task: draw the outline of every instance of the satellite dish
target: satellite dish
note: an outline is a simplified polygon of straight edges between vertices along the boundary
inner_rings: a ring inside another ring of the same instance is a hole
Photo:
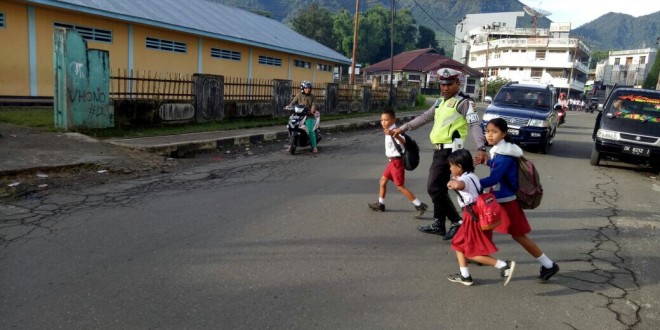
[[[538,17],[543,17],[552,15],[552,13],[548,11],[538,8],[533,8],[529,6],[525,5],[524,4],[523,8],[525,12],[531,16],[532,16],[533,28],[534,34],[536,34],[537,18]]]

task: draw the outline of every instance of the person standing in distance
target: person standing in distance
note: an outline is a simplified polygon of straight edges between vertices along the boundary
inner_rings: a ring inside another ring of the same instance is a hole
[[[465,78],[460,71],[449,68],[440,68],[437,72],[439,77],[441,97],[432,107],[416,118],[398,128],[394,129],[394,137],[409,130],[414,130],[430,122],[434,123],[430,135],[430,139],[435,149],[427,183],[427,189],[434,206],[434,222],[430,225],[418,225],[418,230],[422,232],[444,236],[444,240],[451,240],[461,224],[461,216],[456,209],[448,194],[447,184],[451,175],[448,158],[454,149],[463,149],[463,142],[469,132],[478,148],[478,152],[475,159],[482,162],[487,158],[484,135],[479,124],[480,119],[474,107],[474,102],[459,90]],[[447,218],[452,223],[448,231],[445,222]]]

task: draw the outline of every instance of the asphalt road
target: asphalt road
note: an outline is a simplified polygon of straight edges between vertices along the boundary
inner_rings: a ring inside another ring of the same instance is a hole
[[[377,198],[378,180],[385,165],[381,130],[367,130],[326,136],[318,156],[305,151],[294,157],[283,152],[283,145],[272,145],[268,151],[237,158],[210,157],[185,171],[51,194],[40,199],[14,201],[2,206],[0,261],[0,329],[92,328],[99,329],[203,329],[481,329],[655,329],[660,328],[658,239],[660,181],[651,173],[612,162],[598,168],[589,165],[590,139],[595,114],[570,113],[548,155],[525,152],[538,165],[546,192],[541,207],[528,213],[534,231],[530,235],[562,269],[548,284],[537,283],[539,264],[507,236],[494,236],[500,251],[496,257],[518,261],[513,281],[505,288],[494,268],[470,266],[476,286],[467,287],[446,281],[446,275],[459,271],[452,250],[440,237],[417,232],[416,225],[431,222],[430,212],[421,220],[414,220],[414,208],[390,185],[384,213],[370,211],[366,205]],[[424,184],[432,152],[427,140],[430,126],[411,133],[422,148],[422,162],[416,171],[407,173],[407,186],[421,199],[430,204]]]

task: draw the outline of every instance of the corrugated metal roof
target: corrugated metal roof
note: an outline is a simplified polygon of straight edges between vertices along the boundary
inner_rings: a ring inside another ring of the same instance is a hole
[[[433,69],[437,70],[440,67],[450,67],[474,77],[480,77],[483,75],[478,71],[464,64],[439,54],[431,48],[425,48],[403,52],[394,56],[393,66],[389,58],[365,68],[364,71],[370,74],[381,72],[389,72],[392,66],[394,71],[407,71],[430,72],[434,75]]]
[[[114,18],[133,22],[191,33],[244,44],[346,64],[350,64],[351,60],[339,53],[321,44],[298,33],[278,21],[237,8],[206,0],[48,0],[27,0],[28,3],[39,4]]]

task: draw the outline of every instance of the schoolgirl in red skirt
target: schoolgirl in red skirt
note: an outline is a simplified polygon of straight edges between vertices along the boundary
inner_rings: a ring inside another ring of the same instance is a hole
[[[452,248],[456,253],[460,273],[448,275],[448,281],[470,286],[474,284],[467,263],[467,259],[473,260],[482,264],[495,267],[500,270],[506,287],[512,277],[515,266],[515,261],[502,261],[489,255],[499,251],[492,240],[493,230],[482,230],[477,219],[472,214],[470,210],[471,204],[475,202],[481,190],[479,179],[474,173],[474,165],[470,152],[461,148],[451,153],[448,158],[451,174],[453,179],[448,182],[447,187],[459,193],[459,204],[463,210],[462,217],[462,224],[452,240]]]
[[[498,202],[505,209],[509,222],[494,229],[498,232],[508,234],[541,264],[539,279],[545,282],[559,271],[559,266],[543,253],[537,244],[526,235],[532,231],[527,218],[516,198],[515,193],[518,187],[517,166],[517,159],[523,155],[522,149],[511,142],[507,135],[508,127],[507,122],[501,118],[496,118],[489,121],[485,131],[486,139],[489,145],[493,146],[490,151],[490,158],[486,163],[491,169],[490,176],[480,179],[481,187],[493,187],[493,192]]]

